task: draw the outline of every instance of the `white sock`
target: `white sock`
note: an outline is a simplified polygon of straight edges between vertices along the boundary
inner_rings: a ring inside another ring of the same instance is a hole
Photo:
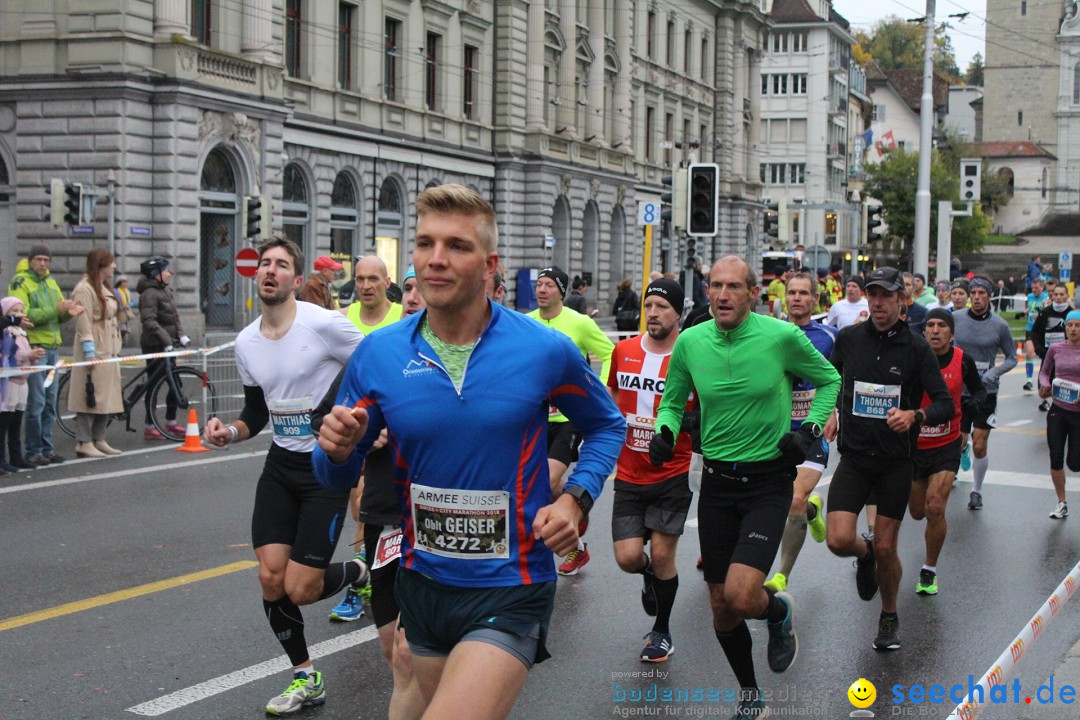
[[[988,455],[981,458],[977,457],[973,458],[972,466],[974,478],[974,484],[973,491],[981,493],[982,487],[989,464]]]
[[[923,564],[922,569],[930,572],[936,574],[936,566],[930,566]]]
[[[309,665],[311,666],[293,668],[294,675],[301,672],[306,673],[309,677],[313,677],[315,671],[313,665]]]

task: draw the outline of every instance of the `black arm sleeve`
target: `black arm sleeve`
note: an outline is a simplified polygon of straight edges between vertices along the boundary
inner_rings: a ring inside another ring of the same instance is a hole
[[[986,400],[986,391],[974,362],[970,355],[964,354],[962,361],[962,380],[972,400],[975,404],[980,405]]]
[[[1041,310],[1032,326],[1030,337],[1033,343],[1036,354],[1041,359],[1045,358],[1047,347],[1045,343],[1045,335],[1047,324],[1047,315],[1045,310]]]
[[[245,403],[238,419],[245,423],[249,430],[249,436],[253,437],[263,430],[269,420],[269,412],[263,390],[260,386],[250,386],[244,385],[244,392]]]
[[[312,430],[317,437],[319,434],[324,417],[329,414],[335,403],[338,392],[347,368],[343,366],[318,405],[313,411],[311,421]]]

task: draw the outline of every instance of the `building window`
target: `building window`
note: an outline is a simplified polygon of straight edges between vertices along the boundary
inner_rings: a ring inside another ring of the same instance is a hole
[[[769,74],[761,74],[761,95],[769,95]]]
[[[348,272],[350,276],[352,259],[361,252],[358,244],[359,212],[355,183],[347,172],[342,171],[336,176],[332,190],[330,213],[330,256],[341,263],[348,263]]]
[[[666,50],[667,64],[669,68],[673,68],[675,63],[675,54],[676,50],[675,41],[676,37],[675,30],[675,23],[672,19],[667,22],[666,45]]]
[[[786,169],[787,165],[783,163],[775,163],[770,165],[770,184],[786,184]]]
[[[441,36],[435,33],[428,32],[425,49],[425,100],[428,110],[438,110],[439,80],[439,57],[441,42]]]
[[[805,95],[807,92],[807,74],[792,74],[792,94],[797,95]]]
[[[384,48],[384,95],[387,100],[399,100],[399,75],[400,69],[399,64],[400,56],[399,43],[401,31],[401,22],[387,17],[385,23]]]
[[[340,3],[339,7],[338,30],[338,82],[340,89],[349,90],[353,89],[352,80],[352,72],[353,26],[356,7],[347,3]]]
[[[872,111],[872,122],[877,123],[881,123],[885,122],[886,116],[886,107],[883,105],[874,105]]]
[[[805,32],[796,32],[792,34],[792,39],[791,43],[793,52],[799,53],[807,51],[807,33]]]
[[[791,184],[796,184],[800,185],[805,184],[805,163],[797,163],[795,164],[791,164],[790,169],[790,180]]]
[[[772,94],[777,95],[786,95],[788,83],[787,84],[788,76],[785,74],[776,74],[772,76]]]
[[[759,168],[760,170],[760,181],[762,185],[766,184],[767,174],[767,164],[761,164]]]
[[[1027,0],[1021,0],[1020,5],[1020,16],[1027,16]]]
[[[654,130],[655,108],[649,107],[646,109],[645,130],[645,158],[646,162],[652,162],[654,157],[653,153],[654,147]]]
[[[673,143],[673,129],[674,115],[671,113],[666,113],[665,117],[664,136],[665,134],[664,140],[669,144]],[[663,155],[663,161],[665,168],[671,165],[671,147],[665,147]]]
[[[654,44],[655,33],[656,15],[655,11],[650,10],[647,15],[647,26],[646,31],[647,35],[646,42],[646,50],[647,58],[651,60],[655,58],[655,42]]]
[[[699,135],[698,139],[700,144],[700,149],[699,151],[703,162],[709,157],[711,157],[711,153],[709,153],[710,145],[707,141],[707,126],[703,124],[699,126]]]
[[[295,163],[291,163],[284,168],[283,184],[282,229],[284,236],[297,244],[307,257],[311,257],[311,248],[307,245],[308,231],[311,216],[307,183],[302,171]]]
[[[1041,195],[1042,199],[1046,199],[1048,192],[1048,172],[1047,168],[1042,168],[1041,185]]]
[[[787,52],[788,44],[788,35],[784,32],[777,32],[772,34],[772,48],[774,53]]]
[[[1017,114],[1018,124],[1019,126],[1023,126],[1023,112],[1021,109]]]
[[[1080,63],[1078,63],[1074,68],[1073,104],[1080,104]]]
[[[211,21],[212,13],[212,4],[211,0],[192,0],[191,11],[191,31],[192,35],[197,42],[207,46],[211,45],[211,35],[212,25]]]
[[[683,48],[684,60],[684,65],[683,70],[685,75],[689,76],[691,71],[692,45],[692,34],[690,29],[687,29],[684,34],[684,44]]]
[[[285,70],[288,75],[295,78],[300,78],[301,62],[301,21],[300,0],[286,0],[285,49]]]
[[[476,119],[477,113],[476,103],[478,86],[478,66],[479,52],[476,46],[465,45],[464,50],[464,65],[463,112],[466,119]]]
[[[703,38],[701,42],[701,63],[699,76],[704,81],[708,81],[708,71],[710,66],[709,59],[709,51],[708,40]]]

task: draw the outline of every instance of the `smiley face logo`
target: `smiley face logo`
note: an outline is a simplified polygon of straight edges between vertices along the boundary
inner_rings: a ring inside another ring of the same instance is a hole
[[[864,709],[873,704],[876,699],[876,688],[872,683],[864,678],[860,678],[851,685],[848,690],[848,698],[852,705],[857,708]]]

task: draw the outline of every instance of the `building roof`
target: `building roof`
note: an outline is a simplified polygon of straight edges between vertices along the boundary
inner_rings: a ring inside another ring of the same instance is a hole
[[[921,101],[923,81],[923,73],[921,69],[890,69],[883,71],[884,75],[911,109],[917,113],[921,111]],[[933,74],[932,92],[935,108],[944,108],[947,104],[949,82],[935,70]]]
[[[823,19],[814,12],[807,0],[774,0],[770,15],[775,23],[821,22]]]
[[[978,143],[975,147],[978,155],[984,158],[1038,158],[1057,159],[1054,155],[1035,143],[1028,141],[995,141]]]

